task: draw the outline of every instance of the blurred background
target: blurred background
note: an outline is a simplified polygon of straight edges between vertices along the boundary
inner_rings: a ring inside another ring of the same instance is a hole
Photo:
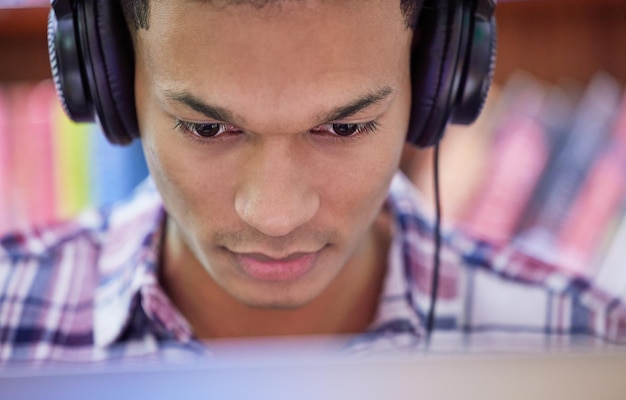
[[[441,170],[444,224],[458,227],[487,240],[518,243],[540,257],[552,260],[571,272],[596,277],[600,285],[613,294],[626,296],[626,51],[626,0],[500,0],[496,11],[499,34],[495,83],[480,119],[470,127],[450,126],[441,145]],[[126,196],[148,174],[138,142],[129,147],[110,146],[95,126],[70,123],[62,113],[51,82],[46,39],[48,0],[0,0],[0,234],[71,217],[87,206],[110,204]],[[403,168],[427,198],[432,200],[432,150],[418,150]]]
[[[47,21],[50,1],[42,0],[0,0],[0,234],[69,218],[89,206],[107,205],[126,197],[140,181],[148,175],[139,141],[127,147],[114,146],[108,143],[96,124],[77,124],[70,121],[63,113],[52,83],[47,48]]]

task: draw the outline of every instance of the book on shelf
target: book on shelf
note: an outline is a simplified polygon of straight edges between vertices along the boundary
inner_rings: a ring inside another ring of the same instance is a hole
[[[485,112],[490,123],[461,128],[451,128],[444,139],[441,160],[441,193],[443,206],[454,205],[452,212],[443,210],[446,224],[453,224],[476,237],[492,242],[511,243],[543,259],[554,263],[570,273],[590,277],[598,274],[615,277],[620,274],[606,271],[626,269],[619,263],[626,260],[625,240],[618,235],[626,236],[626,208],[626,95],[619,83],[607,74],[600,72],[586,85],[566,80],[558,84],[548,84],[523,73],[515,75],[498,89],[497,107],[488,107]],[[453,188],[455,183],[472,175],[467,169],[476,171],[480,163],[481,179],[470,192]],[[419,187],[432,201],[431,183],[422,177],[432,175],[432,168],[425,168],[415,176]],[[454,136],[477,129],[492,129],[494,132],[480,132],[480,140],[468,141],[466,137]],[[616,285],[623,285],[626,294],[626,272],[623,278],[602,278]],[[460,196],[452,199],[446,196]]]
[[[66,219],[76,214],[89,204],[89,180],[88,167],[90,162],[88,149],[89,145],[89,124],[77,124],[69,120],[61,110],[57,109],[54,118],[54,158],[56,162],[56,182],[57,186],[56,199],[57,208],[56,212],[60,219]]]
[[[591,221],[587,215],[573,215],[569,212],[578,200],[583,196],[586,182],[605,145],[611,136],[611,127],[618,108],[621,91],[618,83],[612,77],[600,72],[589,83],[572,116],[572,124],[565,137],[551,152],[550,162],[538,183],[532,200],[523,217],[515,239],[528,250],[549,258],[574,272],[579,272],[586,267],[572,265],[570,261],[562,258],[562,250],[559,246],[559,236],[567,234],[562,231],[571,228],[568,224],[569,218],[582,218],[593,224],[600,221]]]
[[[603,236],[610,232],[611,221],[619,214],[626,198],[626,94],[622,100],[620,109],[609,130],[608,140],[604,143],[580,189],[580,193],[574,201],[568,212],[562,227],[557,233],[557,245],[564,263],[576,272],[587,275],[594,275],[599,267],[592,264],[598,250],[602,245]]]
[[[626,226],[621,226],[620,217],[626,210],[626,94],[620,84],[609,75],[600,72],[586,84],[570,80],[550,85],[525,73],[514,74],[505,84],[495,86],[495,97],[491,93],[487,104],[477,123],[467,127],[449,126],[440,147],[440,184],[442,211],[444,225],[454,225],[476,237],[492,242],[511,243],[574,274],[590,277],[613,269],[602,265],[615,265],[614,269],[625,269],[607,260],[626,260],[626,251],[618,251],[623,240],[615,239]],[[433,149],[421,149],[408,154],[414,157],[408,162],[403,160],[403,168],[427,200],[426,207],[434,205],[432,159]],[[621,255],[607,258],[608,253]]]
[[[616,148],[615,153],[619,159],[615,161],[615,166],[613,170],[614,175],[612,180],[607,182],[604,189],[611,184],[616,184],[621,191],[619,195],[621,201],[616,201],[615,211],[606,217],[608,228],[601,238],[598,251],[594,255],[596,280],[599,286],[609,293],[622,298],[626,297],[626,207],[624,181],[626,181],[626,92],[622,101],[621,110],[615,122],[612,143]]]
[[[461,224],[464,229],[476,236],[486,240],[503,243],[511,239],[517,223],[541,173],[549,154],[548,144],[541,124],[538,119],[538,115],[544,103],[545,91],[541,85],[528,76],[518,75],[504,89],[502,110],[498,119],[494,126],[495,131],[487,155],[489,162],[484,171],[484,178],[473,199],[466,215],[462,219]]]
[[[37,225],[44,225],[53,221],[71,218],[86,207],[99,206],[116,201],[129,194],[136,185],[148,175],[141,147],[138,141],[127,147],[115,146],[107,142],[97,126],[92,124],[78,124],[69,120],[62,110],[57,99],[52,82],[47,80],[41,83],[8,85],[0,90],[0,214],[0,234]]]
[[[52,155],[53,149],[51,130],[51,113],[53,102],[57,100],[53,89],[47,82],[33,85],[28,84],[14,85],[10,91],[12,101],[11,124],[9,128],[10,139],[11,164],[10,168],[13,181],[11,195],[11,212],[15,218],[13,222],[16,228],[26,228],[32,224],[43,224],[51,222],[54,218],[55,210],[54,190],[55,168]]]
[[[8,130],[8,100],[6,97],[5,90],[0,86],[0,229],[5,227],[7,228],[12,226],[10,208],[9,191],[11,186],[9,168],[10,156]]]

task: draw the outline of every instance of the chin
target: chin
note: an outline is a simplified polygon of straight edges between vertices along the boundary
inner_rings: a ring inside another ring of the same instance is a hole
[[[296,311],[300,309],[306,305],[306,303],[286,302],[278,301],[269,302],[263,303],[259,302],[253,303],[249,303],[248,306],[255,309],[262,310],[285,311]]]
[[[257,295],[250,295],[249,291],[246,296],[236,296],[237,300],[251,308],[267,310],[275,310],[294,311],[306,306],[316,299],[319,295],[315,294],[306,295],[304,290],[299,289],[293,288],[265,288]]]

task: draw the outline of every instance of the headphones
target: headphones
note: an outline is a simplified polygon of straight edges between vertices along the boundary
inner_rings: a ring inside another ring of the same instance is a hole
[[[440,140],[448,122],[464,124],[472,123],[480,113],[492,81],[496,50],[495,0],[414,0],[423,3],[416,27],[411,58],[412,90],[412,107],[407,141],[421,147],[432,146]],[[139,135],[134,99],[134,53],[131,39],[119,0],[52,0],[48,24],[48,45],[53,79],[64,110],[72,120],[79,122],[98,122],[110,143],[127,144]]]

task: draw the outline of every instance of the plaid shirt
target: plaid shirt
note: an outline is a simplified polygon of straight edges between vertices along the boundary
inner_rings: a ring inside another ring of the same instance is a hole
[[[211,352],[211,343],[197,340],[185,319],[167,297],[158,281],[158,257],[165,215],[160,196],[149,178],[137,190],[129,201],[104,210],[89,210],[73,221],[24,234],[6,236],[0,243],[0,360],[52,360],[75,361],[125,359],[133,356],[160,357],[174,354],[178,357],[203,357]],[[549,264],[525,255],[512,247],[497,247],[471,238],[458,231],[445,230],[441,255],[441,275],[434,342],[446,332],[462,332],[463,340],[480,337],[493,341],[495,332],[515,337],[533,336],[542,340],[566,341],[581,335],[611,342],[626,342],[626,308],[621,300],[608,296],[584,279],[568,275]],[[433,250],[432,223],[422,212],[422,199],[407,178],[400,174],[393,179],[387,202],[394,215],[394,235],[389,253],[387,271],[377,313],[368,331],[352,338],[342,350],[357,353],[366,353],[405,348],[418,348],[423,341],[425,315],[429,305]]]

